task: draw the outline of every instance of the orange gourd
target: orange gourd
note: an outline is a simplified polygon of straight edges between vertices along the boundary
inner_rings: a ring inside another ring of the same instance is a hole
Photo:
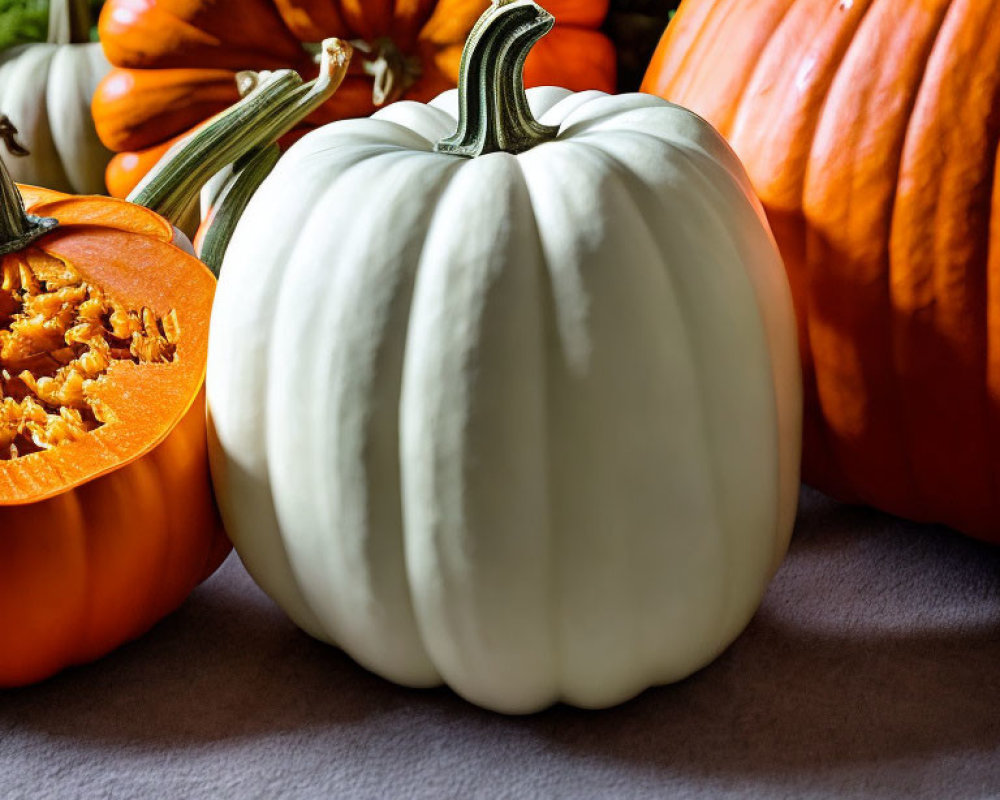
[[[785,261],[796,304],[805,378],[804,477],[808,482],[843,499],[858,501],[913,519],[947,524],[980,538],[1000,542],[1000,183],[997,179],[1000,136],[1000,27],[995,3],[978,0],[685,0],[664,36],[646,74],[643,89],[694,109],[722,131],[744,162],[766,209]]]
[[[0,657],[0,687],[24,685],[44,678],[67,666],[90,661],[138,635],[180,604],[192,588],[214,571],[229,550],[212,498],[207,465],[203,383],[214,279],[202,264],[173,244],[173,226],[149,210],[110,198],[77,197],[26,186],[20,187],[28,213],[48,220],[26,217],[13,183],[0,163]]]
[[[331,36],[353,41],[357,53],[349,75],[336,95],[311,115],[302,131],[341,118],[367,116],[383,103],[402,98],[426,102],[456,84],[462,48],[472,26],[489,4],[486,0],[417,0],[405,3],[380,0],[108,0],[102,12],[98,28],[106,53],[114,68],[102,82],[94,98],[93,112],[100,139],[119,154],[108,169],[111,192],[124,197],[156,159],[142,154],[179,135],[238,100],[237,72],[295,68],[307,79],[315,76],[314,43]],[[546,7],[558,20],[554,30],[529,58],[525,73],[527,85],[558,85],[578,90],[590,88],[614,91],[617,61],[612,43],[598,30],[607,12],[608,0],[549,0]]]

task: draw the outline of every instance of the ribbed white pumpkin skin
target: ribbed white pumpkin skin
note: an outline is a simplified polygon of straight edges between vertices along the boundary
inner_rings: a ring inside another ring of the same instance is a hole
[[[0,142],[0,151],[11,174],[15,181],[77,194],[106,193],[104,173],[112,154],[98,140],[91,114],[90,103],[98,83],[110,68],[99,44],[53,44],[41,43],[14,47],[0,53],[0,113],[7,115],[19,131],[18,140],[31,154],[25,157],[8,155]]]
[[[791,301],[777,252],[739,163],[718,135],[694,115],[649,96],[539,89],[528,93],[537,117],[563,127],[559,139],[516,157],[501,153],[468,160],[432,153],[433,143],[456,127],[454,92],[427,106],[398,102],[369,119],[339,122],[307,135],[288,152],[251,202],[227,251],[213,313],[207,384],[214,478],[228,532],[251,574],[300,626],[386,678],[415,687],[446,683],[474,703],[505,712],[532,712],[559,700],[590,708],[620,703],[650,686],[681,679],[717,656],[746,626],[788,544],[798,490],[800,387]]]

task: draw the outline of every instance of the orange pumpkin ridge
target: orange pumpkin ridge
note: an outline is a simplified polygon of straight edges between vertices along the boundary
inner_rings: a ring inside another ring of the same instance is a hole
[[[93,101],[94,120],[103,143],[121,154],[109,169],[108,186],[118,196],[126,196],[156,160],[146,153],[160,153],[163,145],[239,99],[234,76],[242,70],[293,68],[310,80],[317,71],[307,45],[332,36],[353,41],[361,50],[340,90],[306,120],[305,128],[344,118],[366,116],[376,110],[373,83],[380,74],[391,99],[402,98],[426,102],[456,84],[462,48],[470,29],[488,4],[488,0],[413,0],[403,3],[348,0],[239,0],[237,12],[235,0],[153,0],[139,4],[123,0],[108,0],[98,22],[101,41],[114,68],[99,86]],[[614,91],[617,63],[612,43],[598,30],[607,14],[608,0],[550,0],[545,6],[557,19],[556,29],[531,53],[524,73],[528,86],[553,84],[576,90],[591,88]]]
[[[1000,34],[992,4],[972,0],[842,0],[767,0],[752,4],[720,0],[685,0],[650,63],[642,89],[689,107],[720,128],[743,161],[765,207],[783,255],[795,298],[806,385],[804,478],[831,494],[917,520],[944,523],[986,540],[1000,541],[1000,295],[992,278],[998,268],[997,156],[1000,149]]]

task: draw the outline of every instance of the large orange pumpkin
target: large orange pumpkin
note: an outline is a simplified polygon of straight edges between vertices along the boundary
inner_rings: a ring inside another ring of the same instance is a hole
[[[0,165],[0,688],[38,681],[67,666],[93,660],[144,631],[170,611],[219,565],[229,549],[211,495],[207,463],[203,383],[214,278],[197,260],[172,244],[174,228],[151,211],[111,198],[77,197],[21,186],[28,211],[49,221],[26,218],[13,183]]]
[[[312,44],[331,36],[353,41],[356,52],[351,74],[335,96],[309,118],[310,127],[341,118],[368,116],[379,104],[403,97],[426,102],[456,84],[462,48],[470,29],[490,3],[486,0],[162,0],[108,0],[99,21],[100,36],[113,69],[99,87],[92,106],[99,136],[108,147],[121,154],[109,165],[108,182],[112,193],[123,197],[166,150],[170,140],[240,99],[235,79],[237,71],[293,68],[309,79],[315,72]],[[608,0],[548,0],[546,7],[558,19],[555,29],[530,55],[524,76],[528,85],[552,84],[574,89],[615,89],[616,58],[612,43],[598,30],[607,14]]]
[[[1000,541],[1000,183],[997,178],[1000,131],[1000,19],[996,3],[973,0],[685,0],[662,40],[645,77],[643,89],[692,108],[719,128],[742,158],[768,212],[794,290],[806,381],[804,479],[825,491],[914,519],[944,523],[984,539]]]

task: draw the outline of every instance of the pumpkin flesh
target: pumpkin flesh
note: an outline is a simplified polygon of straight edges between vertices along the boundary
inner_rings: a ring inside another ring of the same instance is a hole
[[[131,310],[106,295],[100,287],[87,283],[72,265],[33,248],[7,257],[3,264],[3,293],[0,297],[0,376],[4,406],[0,407],[0,460],[12,460],[71,442],[119,417],[108,401],[106,387],[113,386],[120,402],[121,387],[110,373],[120,361],[165,363],[172,361],[179,333],[174,312],[161,320],[149,309]]]
[[[62,262],[91,288],[88,293],[80,284],[53,292],[56,296],[70,292],[94,305],[104,293],[100,287],[112,287],[105,309],[118,319],[108,321],[131,341],[118,343],[111,330],[106,338],[94,331],[82,331],[81,317],[65,319],[70,302],[62,303],[61,316],[43,327],[32,319],[11,321],[12,332],[0,353],[0,363],[11,376],[3,382],[5,410],[16,403],[10,393],[25,396],[25,401],[49,409],[48,419],[72,417],[73,406],[94,430],[29,457],[22,448],[29,430],[23,426],[18,437],[22,455],[0,452],[0,504],[7,505],[43,499],[117,467],[143,454],[163,438],[182,416],[195,395],[202,375],[187,364],[199,364],[198,339],[208,337],[204,317],[180,328],[177,322],[177,306],[168,298],[151,297],[138,264],[154,263],[169,244],[144,242],[139,247],[127,233],[110,232],[102,236],[102,245],[116,245],[116,251],[93,253],[85,231],[52,234],[40,249],[4,257],[5,279],[15,265],[24,274],[41,263]],[[53,322],[76,324],[50,350],[25,351],[33,339],[23,331],[53,333]],[[60,367],[50,379],[18,361],[26,353],[38,360],[42,353],[42,368]],[[23,295],[23,303],[44,299],[44,295]],[[0,444],[4,444],[8,429],[0,431]],[[13,421],[6,415],[0,417],[0,425]],[[120,277],[134,271],[127,282]],[[81,335],[96,338],[78,341]]]

